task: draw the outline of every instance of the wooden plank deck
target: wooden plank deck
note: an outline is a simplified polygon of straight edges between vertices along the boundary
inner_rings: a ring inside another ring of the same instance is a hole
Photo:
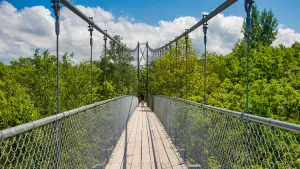
[[[153,141],[155,155],[156,159],[156,163],[159,169],[188,169],[179,155],[178,151],[172,143],[162,125],[154,113],[147,107],[138,107],[134,112],[130,119],[128,123],[128,141],[126,163],[127,169],[155,169],[155,162],[153,152],[152,141]],[[125,140],[125,132],[124,130],[115,148],[107,165],[106,164],[106,169],[123,169],[123,160]],[[153,139],[151,140],[151,134]]]

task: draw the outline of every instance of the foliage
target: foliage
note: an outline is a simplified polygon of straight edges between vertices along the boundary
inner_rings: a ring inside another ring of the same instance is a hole
[[[11,127],[37,119],[49,116],[56,113],[56,56],[50,54],[47,50],[41,53],[36,48],[33,58],[25,58],[21,57],[17,60],[10,63],[10,65],[6,65],[0,62],[0,129]],[[131,63],[133,60],[132,53],[126,52],[120,48],[116,49],[113,43],[109,43],[107,51],[107,57],[101,56],[101,60],[94,59],[93,63],[92,78],[93,103],[104,100],[106,95],[110,98],[126,94],[134,94],[137,84],[135,67]],[[59,63],[59,76],[60,98],[60,111],[67,111],[90,103],[90,61],[84,61],[76,65],[72,60],[74,53],[69,54],[65,53]],[[105,62],[107,62],[107,77],[104,82],[104,74]],[[122,38],[119,36],[114,37],[121,42]]]
[[[300,64],[299,50],[300,44],[296,43],[291,47],[271,47],[258,44],[257,49],[252,50],[250,58],[250,91],[249,95],[250,99],[250,109],[253,114],[262,116],[296,123],[300,123],[300,106],[299,102],[300,98],[299,88]],[[185,42],[180,40],[177,60],[175,57],[175,48],[171,48],[173,54],[170,59],[169,53],[166,53],[161,57],[155,60],[149,72],[152,80],[150,84],[150,93],[158,95],[167,95],[185,98],[186,86],[186,80],[188,85],[188,99],[199,102],[203,102],[204,81],[203,68],[203,56],[199,58],[189,42],[190,49],[188,53],[188,60],[187,75],[185,72],[185,55],[181,47]],[[213,53],[207,53],[207,104],[224,108],[243,112],[245,109],[245,45],[244,41],[239,41],[235,46],[230,54],[224,56]],[[174,61],[178,63],[174,67]]]
[[[265,8],[260,14],[256,5],[254,5],[252,9],[251,23],[250,38],[252,42],[252,47],[256,47],[257,44],[261,44],[266,46],[270,46],[275,39],[278,31],[277,30],[278,23],[276,17],[275,19],[274,14],[271,10],[267,11]],[[244,23],[242,31],[244,35],[244,37],[247,37],[246,25]]]
[[[28,90],[20,84],[16,82],[12,71],[10,71],[9,66],[0,63],[0,70],[1,68],[0,77],[0,128],[12,127],[30,121],[37,119],[39,116],[35,107],[32,100],[30,99],[30,95],[28,94]]]

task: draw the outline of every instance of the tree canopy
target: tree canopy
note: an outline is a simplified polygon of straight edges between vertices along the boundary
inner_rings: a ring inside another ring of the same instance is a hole
[[[272,11],[265,9],[260,13],[255,5],[252,11],[251,48],[250,59],[250,109],[253,114],[298,123],[300,122],[300,43],[296,42],[290,47],[280,45],[276,47],[271,45],[277,34],[277,21]],[[56,94],[56,76],[55,72],[56,56],[51,54],[46,50],[41,53],[38,48],[30,59],[21,57],[7,65],[0,63],[1,70],[0,75],[0,125],[1,129],[13,126],[51,115],[55,114]],[[184,98],[188,90],[188,99],[202,103],[204,94],[203,59],[203,54],[196,50],[190,39],[188,43],[188,52],[186,58],[185,49],[185,40],[179,40],[177,58],[174,44],[171,49],[171,54],[165,51],[162,56],[152,60],[149,64],[149,93],[154,94],[167,95]],[[220,55],[215,53],[207,52],[207,104],[243,112],[245,111],[245,82],[246,44],[244,39],[240,39],[235,45],[230,53],[226,55]],[[110,98],[121,95],[128,94],[146,93],[146,68],[141,68],[139,83],[137,81],[136,68],[132,63],[134,59],[133,54],[123,50],[110,41],[108,46],[106,59],[103,54],[92,62],[93,66],[92,79],[93,102],[104,100],[106,95]],[[60,74],[61,112],[89,104],[90,96],[89,88],[90,62],[85,60],[76,65],[72,60],[74,53],[65,53],[59,63]],[[122,42],[122,36],[114,36],[118,41]],[[107,78],[104,78],[106,64]],[[242,29],[246,37],[245,25]],[[185,70],[187,57],[187,70]]]
[[[26,58],[20,57],[18,60],[12,61],[8,66],[1,62],[0,63],[0,129],[8,128],[34,120],[56,114],[56,56],[51,54],[46,50],[42,52],[36,48],[32,58]],[[115,48],[113,43],[109,43],[108,47],[106,60],[103,54],[100,60],[96,59],[92,62],[93,66],[92,78],[93,88],[93,102],[103,101],[106,95],[110,98],[126,94],[135,94],[135,89],[137,84],[135,67],[130,63],[134,60],[132,54]],[[71,59],[76,55],[73,53],[69,54],[65,53],[59,63],[59,67],[60,75],[59,79],[60,89],[60,108],[62,112],[83,106],[89,104],[90,100],[90,61],[86,60],[76,65]],[[107,61],[107,77],[104,82],[104,66]],[[122,39],[119,35],[114,37],[121,42]],[[105,91],[104,83],[108,87]]]

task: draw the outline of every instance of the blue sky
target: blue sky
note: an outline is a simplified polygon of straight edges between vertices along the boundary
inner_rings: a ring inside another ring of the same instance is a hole
[[[83,13],[94,16],[94,20],[102,29],[106,29],[112,35],[117,34],[123,36],[123,42],[130,47],[134,48],[138,42],[144,42],[148,41],[151,46],[155,48],[167,43],[186,29],[194,25],[201,18],[203,12],[210,12],[226,0],[153,0],[149,1],[143,0],[71,0],[74,5],[83,5],[80,9]],[[31,57],[35,48],[48,49],[51,53],[55,53],[56,47],[55,45],[56,39],[54,31],[54,22],[52,6],[50,0],[8,0],[0,3],[0,11],[1,15],[0,20],[0,61],[6,62],[16,59],[20,56],[27,57]],[[245,15],[244,6],[244,0],[240,0],[221,13],[225,15],[218,15],[208,22],[209,26],[208,35],[208,51],[224,55],[230,53],[232,48],[237,41],[243,37],[241,29]],[[257,4],[260,10],[265,8],[272,9],[279,23],[285,27],[278,27],[278,33],[275,40],[271,45],[275,46],[282,44],[288,47],[295,42],[300,42],[300,20],[297,16],[298,7],[300,6],[300,0],[257,0]],[[65,8],[62,8],[60,44],[61,53],[68,52],[72,52],[76,53],[74,61],[79,62],[83,59],[89,59],[89,34],[87,30],[87,24],[78,17]],[[197,29],[190,35],[197,50],[203,51],[203,33],[201,29]],[[94,33],[95,54],[101,53],[103,44],[103,35],[97,32]],[[30,8],[34,6],[43,6],[41,7]],[[136,19],[132,22],[130,18]]]
[[[155,26],[157,25],[159,20],[171,21],[178,17],[183,16],[192,16],[198,18],[198,19],[202,17],[201,14],[204,11],[209,12],[215,8],[219,5],[225,1],[223,0],[154,0],[93,0],[70,0],[75,4],[94,7],[99,6],[107,11],[111,11],[115,17],[121,16],[125,16],[134,17],[136,22],[143,22]],[[256,3],[260,9],[266,8],[268,9],[272,9],[279,23],[284,25],[286,27],[294,29],[296,32],[300,32],[300,20],[298,16],[298,12],[300,5],[300,0],[257,0]],[[51,5],[50,0],[31,0],[27,1],[21,0],[8,0],[8,2],[12,3],[16,8],[21,9],[25,7],[25,6],[29,7],[38,5],[42,5],[50,8]],[[245,14],[243,6],[244,0],[240,0],[224,11],[225,16],[226,15],[245,16]]]

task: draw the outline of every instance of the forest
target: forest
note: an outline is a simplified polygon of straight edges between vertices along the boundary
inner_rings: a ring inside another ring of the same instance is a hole
[[[0,129],[3,129],[15,126],[38,119],[50,116],[56,114],[56,56],[50,54],[47,50],[43,52],[39,52],[37,48],[32,58],[25,58],[21,57],[17,60],[11,62],[8,66],[0,61]],[[107,57],[94,58],[92,74],[92,101],[93,103],[105,100],[105,97],[112,98],[123,95],[136,93],[137,80],[135,67],[131,63],[134,59],[131,53],[123,51],[110,42],[107,51]],[[59,63],[60,108],[61,112],[74,109],[86,105],[90,104],[91,100],[90,85],[90,60],[84,61],[76,65],[72,60],[74,53],[69,54],[65,53]],[[119,41],[122,40],[120,36],[113,37]],[[107,77],[105,79],[105,69],[105,65]]]
[[[250,36],[251,44],[249,79],[249,107],[252,114],[294,123],[300,123],[300,67],[300,42],[295,42],[290,48],[283,45],[275,46],[270,46],[277,36],[277,21],[272,11],[265,10],[260,13],[255,5],[252,12],[252,28]],[[177,56],[175,45],[164,53],[162,57],[154,60],[149,67],[150,89],[151,94],[169,95],[173,97],[185,98],[186,92],[188,90],[188,99],[196,102],[203,103],[204,93],[204,73],[203,69],[204,61],[204,55],[199,53],[195,48],[190,40],[188,44],[187,63],[187,76],[185,66],[186,62],[185,45],[185,38],[178,42]],[[245,112],[246,67],[246,43],[244,39],[240,39],[235,45],[232,50],[228,55],[221,55],[207,51],[207,104],[214,106],[241,112]],[[244,26],[241,31],[246,35]],[[186,81],[189,85],[186,91]]]
[[[245,25],[241,30],[245,37],[250,35],[251,41],[249,88],[249,107],[252,114],[299,124],[300,120],[300,42],[295,42],[290,48],[283,45],[275,46],[270,45],[276,39],[278,23],[271,10],[260,11],[254,6],[252,13],[252,25],[251,34],[245,33]],[[0,129],[8,128],[55,114],[56,108],[56,56],[51,54],[46,50],[42,52],[37,48],[32,57],[22,57],[8,64],[0,63]],[[203,51],[197,51],[191,40],[188,41],[187,74],[185,67],[185,40],[178,41],[177,56],[175,45],[171,47],[171,52],[167,51],[160,57],[150,61],[148,66],[149,80],[149,92],[153,95],[168,95],[174,97],[185,98],[186,90],[188,90],[188,99],[202,104],[204,93],[204,82],[203,73],[204,56]],[[245,112],[246,43],[244,39],[240,39],[235,45],[230,53],[226,55],[221,55],[207,51],[207,104],[227,109]],[[140,77],[138,81],[136,67],[132,62],[136,60],[137,54],[123,51],[110,42],[108,46],[106,59],[103,55],[93,60],[92,80],[92,102],[97,102],[105,99],[127,94],[136,95],[142,93],[146,94],[146,77],[147,67],[141,68]],[[90,60],[85,60],[78,64],[72,62],[73,53],[65,53],[59,64],[60,75],[59,80],[60,88],[61,112],[79,107],[90,103]],[[122,42],[122,36],[115,36],[118,41]],[[107,65],[106,72],[107,76],[105,79],[105,65]],[[185,88],[188,82],[188,89]]]

